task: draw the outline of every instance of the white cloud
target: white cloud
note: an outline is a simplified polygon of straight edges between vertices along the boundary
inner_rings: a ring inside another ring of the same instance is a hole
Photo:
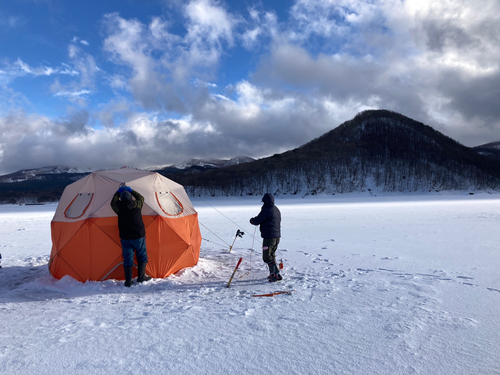
[[[93,94],[96,89],[96,76],[100,70],[97,66],[93,56],[85,52],[76,44],[80,40],[75,36],[68,48],[68,55],[72,62],[72,66],[64,63],[61,68],[56,71],[50,70],[51,75],[56,73],[59,74],[68,74],[76,78],[63,84],[57,78],[51,86],[51,91],[54,97],[63,98],[68,100],[72,103],[86,108],[89,96]]]
[[[110,76],[107,78],[110,86],[115,90],[129,91],[130,89],[125,76],[119,75],[115,74],[115,75]]]
[[[128,86],[137,102],[144,108],[157,110],[162,109],[186,113],[193,100],[198,101],[200,95],[208,97],[203,91],[205,87],[214,87],[215,83],[211,82],[222,54],[224,44],[231,46],[234,41],[233,30],[236,22],[230,14],[216,2],[207,0],[196,0],[187,4],[184,9],[186,33],[182,36],[169,33],[169,23],[155,16],[148,26],[136,20],[128,20],[121,17],[116,13],[105,15],[108,35],[104,42],[104,49],[115,64],[124,65],[131,69],[131,75],[126,77]],[[114,87],[124,87],[122,80],[113,80]],[[202,85],[191,85],[192,81],[206,82]]]
[[[12,64],[7,63],[3,69],[4,70],[0,70],[0,75],[8,76],[12,78],[29,75],[34,76],[39,76],[64,75],[75,76],[79,74],[79,72],[75,70],[64,64],[60,67],[56,68],[45,66],[33,68],[19,58]]]
[[[72,82],[74,88],[79,89],[86,88],[91,89],[95,87],[96,74],[101,70],[98,67],[93,56],[83,51],[75,44],[71,44],[68,48],[69,57],[70,57],[73,63],[74,68],[79,72],[79,83]]]
[[[1,77],[0,73],[0,115],[3,115],[7,113],[13,108],[17,108],[28,107],[32,104],[28,98],[24,95],[10,88],[6,85],[2,84]]]
[[[42,116],[16,112],[0,118],[0,131],[3,135],[0,141],[0,173],[18,170],[27,165],[34,167],[59,164],[74,165],[85,165],[95,168],[109,168],[125,165],[144,167],[156,164],[165,164],[169,160],[182,161],[194,152],[192,137],[212,135],[214,130],[210,123],[196,121],[189,117],[179,119],[161,120],[154,115],[143,113],[128,113],[125,121],[118,127],[105,127],[101,129],[94,129],[89,126],[90,118],[87,111],[71,111],[66,117],[55,120]],[[127,103],[116,103],[115,109],[127,113]]]
[[[194,0],[187,5],[185,11],[189,21],[188,32],[187,39],[196,43],[201,40],[206,40],[212,43],[220,43],[221,40],[226,40],[230,45],[233,41],[233,29],[235,25],[235,20],[220,6],[215,1],[209,0]]]
[[[54,96],[59,97],[64,97],[68,98],[73,99],[84,97],[86,97],[93,94],[90,90],[80,90],[78,91],[72,91],[74,92],[68,91],[60,91],[54,94]]]
[[[143,24],[136,20],[128,20],[121,18],[118,14],[115,13],[106,15],[109,36],[104,40],[104,50],[108,52],[113,62],[120,65],[125,65],[131,69],[131,75],[128,79],[128,84],[137,102],[145,108],[151,109],[163,107],[165,99],[170,99],[174,94],[167,80],[168,70],[165,71],[165,76],[162,76],[162,64],[151,55],[155,49],[150,37],[151,35]],[[170,106],[175,107],[179,111],[183,106],[178,104],[179,99],[167,103],[166,106]],[[158,20],[156,19],[152,21],[155,23],[156,37],[162,35],[159,31]],[[124,88],[122,76],[120,76],[120,81],[114,80],[115,88],[120,86]]]
[[[256,44],[258,40],[258,38],[262,33],[262,29],[259,27],[255,27],[254,29],[245,31],[242,36],[243,41],[243,45],[247,48],[250,48]]]
[[[213,97],[223,100],[229,101],[231,100],[227,97],[223,95],[219,94],[214,94]]]
[[[83,45],[88,46],[90,45],[88,41],[81,39],[75,36],[74,36],[71,41],[74,45],[75,44],[79,43]]]
[[[276,14],[272,12],[260,12],[253,8],[249,9],[250,19],[247,23],[246,28],[242,33],[241,36],[243,47],[250,50],[256,47],[261,47],[264,42],[264,45],[268,43],[270,38],[277,36],[279,28],[279,26]]]

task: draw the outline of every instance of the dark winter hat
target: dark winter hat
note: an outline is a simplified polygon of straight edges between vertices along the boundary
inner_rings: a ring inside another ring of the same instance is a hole
[[[266,205],[273,205],[274,203],[274,197],[271,193],[267,193],[263,195],[262,202]]]
[[[127,203],[132,201],[132,196],[130,192],[128,191],[123,191],[120,196],[121,201]]]

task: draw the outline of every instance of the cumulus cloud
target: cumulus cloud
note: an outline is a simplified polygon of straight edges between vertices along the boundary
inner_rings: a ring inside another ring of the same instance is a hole
[[[136,101],[146,109],[165,109],[173,111],[185,112],[184,104],[174,89],[169,69],[162,66],[169,64],[169,51],[158,50],[159,40],[167,39],[166,43],[168,44],[169,34],[157,18],[153,19],[149,29],[143,24],[136,20],[127,20],[121,17],[116,13],[106,15],[106,25],[109,34],[104,42],[104,48],[114,63],[128,67],[131,71],[128,80],[121,76],[114,76],[113,83],[115,88],[125,87],[125,80]],[[156,51],[164,56],[160,59],[155,59],[152,54]]]
[[[181,154],[184,158],[189,154],[185,147],[186,141],[193,132],[199,136],[212,133],[213,129],[208,123],[199,123],[188,118],[164,121],[152,115],[144,113],[129,114],[122,126],[96,129],[91,126],[91,118],[87,111],[73,111],[65,117],[53,120],[43,116],[32,115],[21,112],[16,112],[0,118],[0,130],[4,135],[0,140],[0,165],[3,170],[10,171],[21,169],[28,165],[35,167],[50,165],[84,165],[94,168],[109,168],[125,165],[139,167],[146,167],[170,158],[177,159],[176,154]]]
[[[403,2],[392,0],[369,2],[354,0],[324,1],[313,0],[298,0],[290,11],[292,23],[272,45],[270,54],[264,58],[254,77],[260,84],[271,84],[275,89],[293,86],[300,91],[309,91],[312,97],[327,98],[337,103],[373,103],[376,107],[389,108],[434,126],[465,143],[472,145],[480,139],[488,141],[480,127],[490,127],[490,137],[500,138],[499,108],[494,93],[500,75],[499,64],[500,6],[498,2],[483,0],[477,3],[447,0],[438,2],[410,0]],[[474,127],[483,135],[471,139]]]
[[[174,111],[183,114],[188,114],[192,105],[202,99],[207,97],[206,88],[213,84],[209,80],[214,77],[225,45],[231,47],[234,43],[234,29],[237,22],[219,3],[209,0],[197,0],[188,3],[184,8],[185,35],[174,34],[169,31],[170,23],[155,16],[149,24],[144,24],[138,20],[122,18],[118,13],[106,14],[105,21],[108,35],[104,41],[104,49],[114,63],[130,68],[130,74],[127,78],[114,75],[112,82],[114,88],[129,88],[137,102],[145,109]],[[193,85],[192,82],[208,82],[203,85]]]
[[[209,143],[205,149],[219,149],[223,145],[234,154],[268,155],[271,153],[283,151],[298,146],[338,125],[341,120],[367,108],[367,105],[349,102],[345,104],[339,104],[325,98],[315,97],[302,93],[290,92],[259,87],[247,81],[241,81],[232,88],[235,99],[219,95],[208,101],[194,112],[194,118],[208,120],[216,131],[204,140]]]
[[[219,5],[210,0],[196,0],[189,3],[185,10],[187,21],[187,33],[185,37],[185,42],[189,47],[184,51],[181,59],[191,68],[213,67],[218,64],[220,56],[222,52],[222,45],[225,41],[230,47],[233,43],[233,30],[237,21]]]

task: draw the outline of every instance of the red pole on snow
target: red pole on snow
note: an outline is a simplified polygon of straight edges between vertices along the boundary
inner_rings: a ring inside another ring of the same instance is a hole
[[[239,260],[237,264],[229,281],[226,287],[229,288],[230,284],[231,283],[236,272],[239,266],[243,259],[244,258],[239,258]]]
[[[285,294],[291,295],[293,291],[294,292],[297,290],[291,290],[289,291],[277,291],[272,293],[266,294],[256,295],[252,295],[252,297],[272,297],[276,295]]]

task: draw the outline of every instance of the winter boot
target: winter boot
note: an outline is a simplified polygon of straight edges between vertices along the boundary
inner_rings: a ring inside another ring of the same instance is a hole
[[[277,264],[276,261],[271,261],[273,262],[269,262],[268,264],[270,275],[270,276],[274,274],[279,274],[279,269]]]
[[[133,284],[132,277],[132,267],[124,267],[125,279],[125,284],[124,282],[125,287],[129,287]]]
[[[269,279],[267,280],[270,282],[274,282],[282,280],[282,276],[278,273],[276,274],[274,274],[270,275]]]
[[[142,282],[151,280],[151,277],[150,277],[145,274],[145,270],[147,265],[147,263],[138,263],[138,275],[137,282]]]

